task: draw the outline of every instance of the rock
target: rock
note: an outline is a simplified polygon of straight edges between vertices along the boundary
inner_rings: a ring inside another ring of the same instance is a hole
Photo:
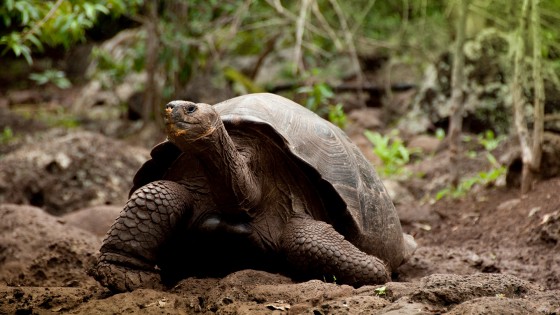
[[[529,301],[521,299],[517,299],[502,297],[482,297],[467,301],[457,306],[447,313],[451,315],[470,315],[468,314],[477,315],[490,315],[509,314],[514,315],[533,314],[537,314],[538,312],[534,305]]]
[[[421,279],[421,288],[412,294],[412,301],[445,305],[459,304],[466,301],[481,297],[489,297],[498,295],[510,298],[519,298],[528,293],[537,291],[537,287],[529,282],[520,279],[514,276],[505,274],[487,274],[483,273],[463,276],[452,274],[434,274]]]
[[[382,114],[382,110],[377,108],[363,108],[357,109],[352,111],[348,116],[349,120],[353,122],[354,127],[365,130],[371,130],[373,131],[378,130],[384,125],[381,118]]]
[[[532,235],[536,238],[542,242],[552,244],[558,244],[560,241],[560,210],[552,212],[543,215],[541,222],[537,226],[533,228]]]
[[[118,216],[123,207],[124,206],[95,206],[86,208],[66,214],[61,217],[61,221],[66,223],[69,225],[80,228],[101,237],[105,236],[110,227]]]
[[[129,146],[122,142],[93,133],[80,131],[73,131],[63,136],[58,135],[39,138],[0,158],[0,203],[10,203],[29,204],[43,208],[50,213],[58,215],[89,206],[110,204],[125,205],[135,171],[150,157],[148,151],[142,148]]]
[[[93,284],[94,280],[86,275],[86,269],[94,263],[94,256],[101,243],[101,239],[83,230],[65,225],[57,218],[36,207],[7,204],[0,204],[0,266],[0,282],[4,282],[11,286],[56,286],[71,287],[86,283]]]
[[[421,150],[423,153],[430,154],[435,153],[439,147],[441,143],[441,141],[435,137],[421,134],[415,136],[408,142],[407,147],[412,149],[416,148]]]
[[[410,192],[409,192],[407,188],[402,185],[397,181],[388,179],[383,179],[383,183],[390,197],[395,205],[400,204],[411,204],[416,200]]]
[[[517,206],[521,201],[522,200],[518,198],[514,198],[503,202],[496,207],[496,211],[502,211],[506,212],[511,211],[511,209]]]

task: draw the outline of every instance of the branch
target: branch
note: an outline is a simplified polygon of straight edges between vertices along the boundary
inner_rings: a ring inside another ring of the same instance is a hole
[[[352,33],[351,33],[346,20],[344,14],[336,0],[329,0],[339,20],[340,25],[342,29],[346,43],[348,47],[354,69],[356,72],[357,79],[359,86],[364,86],[364,79],[358,56],[354,42]],[[365,102],[362,93],[358,93],[358,99],[360,103],[365,106]]]
[[[43,25],[45,23],[52,17],[61,4],[62,4],[63,0],[58,0],[51,8],[47,14],[37,23],[30,29],[22,34],[22,38],[24,39],[28,36],[36,33],[38,29],[40,29]]]
[[[459,19],[457,22],[457,33],[452,72],[452,93],[449,101],[451,105],[451,113],[449,129],[449,169],[451,176],[451,182],[454,187],[457,187],[459,180],[459,171],[457,165],[461,147],[460,134],[462,130],[462,125],[464,101],[464,96],[463,87],[465,79],[464,68],[464,57],[463,48],[465,40],[467,9],[468,11],[468,0],[461,0],[459,10]]]
[[[532,0],[531,16],[533,44],[533,65],[534,95],[534,113],[533,140],[533,145],[532,149],[533,155],[532,163],[530,164],[532,171],[537,172],[539,171],[541,162],[544,125],[544,101],[545,97],[542,73],[542,66],[541,61],[542,57],[541,46],[540,31],[539,0]]]
[[[297,20],[296,27],[296,42],[294,48],[294,53],[293,60],[295,68],[294,69],[294,74],[296,74],[300,68],[303,72],[303,62],[301,57],[301,53],[302,41],[305,25],[306,17],[312,0],[303,0],[299,15]]]

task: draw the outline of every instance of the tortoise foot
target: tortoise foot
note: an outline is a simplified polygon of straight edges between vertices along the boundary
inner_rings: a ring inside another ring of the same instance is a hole
[[[381,284],[390,281],[390,271],[384,262],[375,256],[365,253],[349,242],[329,224],[304,217],[296,217],[291,219],[282,237],[282,247],[290,264],[304,275],[319,278],[323,278],[330,282],[332,275],[334,282],[352,285],[356,287],[369,284]]]
[[[115,293],[131,291],[141,288],[159,289],[160,290],[164,288],[159,274],[154,269],[153,271],[133,268],[125,265],[120,265],[101,259],[98,263],[89,273],[102,285]]]

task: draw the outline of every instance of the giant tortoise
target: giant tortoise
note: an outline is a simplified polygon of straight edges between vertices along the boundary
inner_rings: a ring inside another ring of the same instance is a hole
[[[182,101],[173,101],[166,105],[164,114],[167,140],[153,148],[150,159],[139,170],[134,178],[129,201],[106,235],[93,274],[99,282],[113,291],[125,291],[143,287],[164,287],[188,276],[214,276],[245,268],[261,269],[288,274],[296,278],[322,278],[356,286],[383,283],[390,280],[390,274],[412,254],[416,246],[412,237],[403,233],[395,208],[372,166],[342,130],[291,100],[272,94],[249,94],[212,105]]]

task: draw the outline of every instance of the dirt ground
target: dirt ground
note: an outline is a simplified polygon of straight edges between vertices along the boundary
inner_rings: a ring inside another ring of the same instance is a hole
[[[460,199],[431,202],[425,198],[409,198],[405,203],[395,199],[404,230],[414,235],[419,245],[415,255],[395,273],[393,281],[384,285],[353,287],[316,280],[296,282],[285,276],[257,270],[241,270],[222,278],[188,278],[166,291],[143,289],[128,293],[112,295],[86,273],[94,261],[103,237],[103,233],[120,211],[128,192],[126,183],[148,153],[147,149],[104,137],[99,133],[71,131],[44,137],[34,136],[21,141],[21,145],[3,144],[0,159],[0,284],[0,314],[214,314],[532,314],[560,314],[560,177],[539,182],[527,196],[520,197],[518,189],[495,187],[479,189]],[[443,152],[420,163],[427,169],[440,164]],[[421,179],[415,179],[416,183],[407,188],[410,192],[428,185]]]

